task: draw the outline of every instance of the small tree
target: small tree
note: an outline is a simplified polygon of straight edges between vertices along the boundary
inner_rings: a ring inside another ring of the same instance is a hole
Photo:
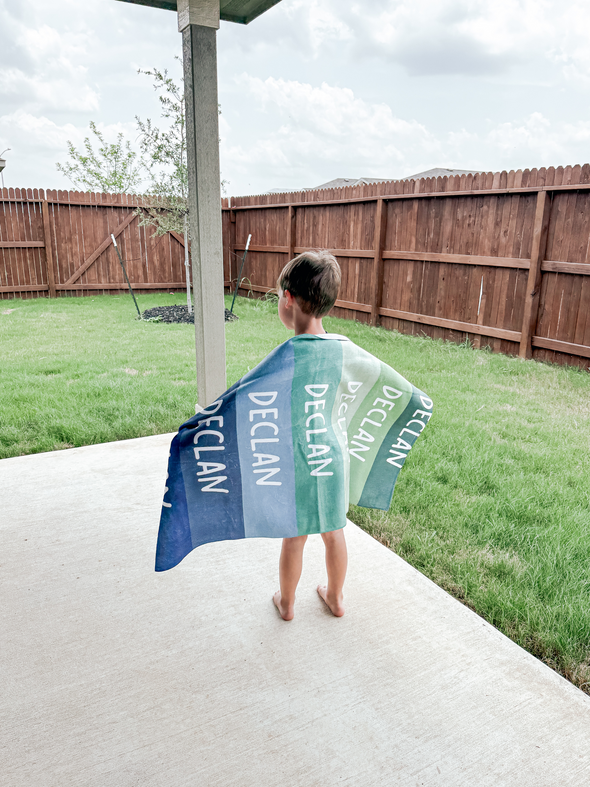
[[[64,164],[56,163],[57,169],[71,181],[75,188],[86,191],[98,191],[108,193],[134,193],[141,188],[143,167],[137,153],[132,150],[128,140],[124,141],[123,134],[119,132],[116,143],[108,143],[94,121],[90,121],[90,128],[98,143],[98,148],[95,152],[89,137],[84,138],[84,152],[78,151],[71,141],[67,141],[69,161]]]
[[[169,127],[162,131],[150,119],[143,121],[136,116],[144,167],[148,170],[150,181],[149,193],[156,198],[137,212],[142,212],[142,225],[153,225],[157,235],[163,235],[171,231],[184,234],[186,286],[188,312],[192,313],[190,287],[188,177],[185,114],[184,82],[177,83],[169,76],[167,70],[154,69],[137,72],[152,77],[161,107],[161,117],[170,121]],[[221,180],[221,189],[225,190],[226,181]]]
[[[187,310],[192,313],[190,286],[188,201],[188,182],[184,96],[184,86],[175,82],[168,74],[167,70],[162,71],[155,69],[137,72],[153,78],[161,108],[161,117],[170,121],[169,127],[162,131],[148,118],[145,122],[136,116],[137,126],[140,132],[140,146],[150,179],[149,193],[156,198],[137,211],[142,214],[141,224],[154,226],[157,236],[173,231],[184,235],[186,287],[187,286]]]

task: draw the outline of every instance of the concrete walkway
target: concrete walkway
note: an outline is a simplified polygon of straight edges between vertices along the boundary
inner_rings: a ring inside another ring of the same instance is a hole
[[[316,596],[315,585],[324,576],[321,538],[309,540],[295,621],[281,622],[270,600],[277,585],[278,541],[256,540],[203,546],[170,573],[153,573],[155,543],[170,435],[141,439],[1,461],[0,646],[2,664],[0,782],[7,787],[303,787],[420,785],[452,787],[584,787],[590,783],[590,699],[522,650],[353,525],[346,527],[351,552],[345,618],[332,618]]]

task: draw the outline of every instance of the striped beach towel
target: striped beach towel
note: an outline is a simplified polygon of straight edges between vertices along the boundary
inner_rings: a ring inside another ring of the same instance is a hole
[[[433,402],[397,372],[343,336],[303,334],[284,342],[217,400],[182,425],[172,442],[156,552],[156,572],[171,569],[196,547],[210,542],[251,537],[288,537],[334,530],[345,526],[349,504],[385,510],[389,508],[396,480],[410,450],[432,415]]]

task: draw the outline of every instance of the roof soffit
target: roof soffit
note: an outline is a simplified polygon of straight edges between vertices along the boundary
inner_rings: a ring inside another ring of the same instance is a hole
[[[242,24],[247,24],[280,2],[280,0],[219,0],[220,6],[220,18],[225,21],[229,21]],[[118,0],[124,2],[147,6],[166,10],[177,11],[177,4],[176,0]]]

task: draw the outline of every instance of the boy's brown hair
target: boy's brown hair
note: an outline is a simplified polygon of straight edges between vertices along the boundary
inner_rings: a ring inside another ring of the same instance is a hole
[[[291,293],[296,299],[302,311],[315,317],[321,317],[328,313],[336,301],[341,281],[341,272],[340,267],[334,256],[325,250],[304,252],[288,262],[281,272],[277,284],[278,288]]]

